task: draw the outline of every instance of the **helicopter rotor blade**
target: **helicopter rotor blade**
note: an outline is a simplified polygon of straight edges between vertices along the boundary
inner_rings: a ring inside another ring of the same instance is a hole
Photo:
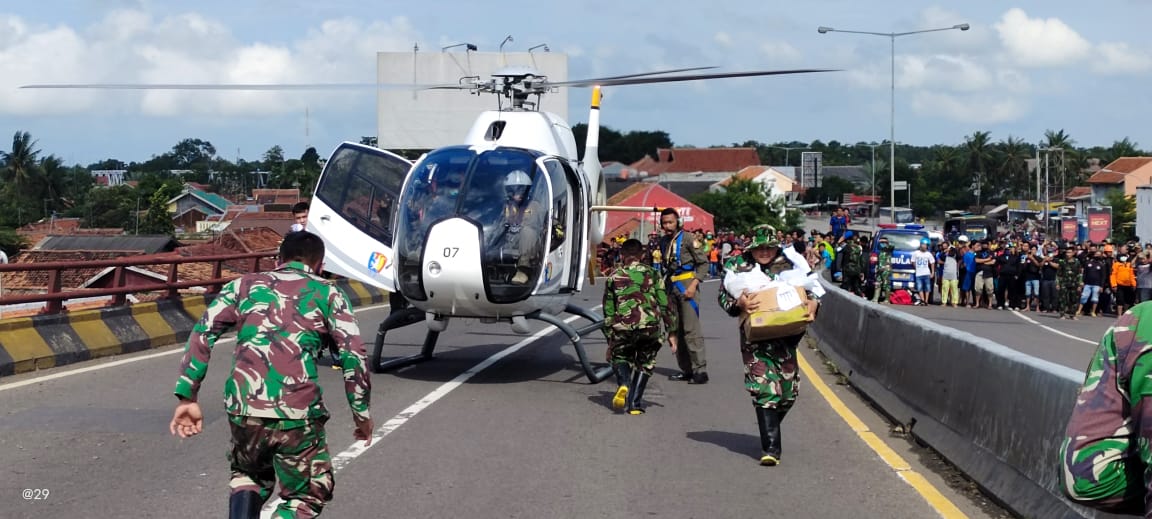
[[[681,76],[643,77],[612,79],[602,81],[592,80],[580,80],[550,83],[549,86],[585,87],[594,86],[613,86],[664,83],[712,79],[800,74],[838,71],[834,69],[794,69],[792,70],[774,70],[685,75]]]
[[[702,67],[695,67],[648,72],[605,77],[582,80],[579,81],[605,81],[657,75],[713,69],[718,68],[715,66],[706,66]],[[549,85],[554,86],[559,85],[556,83],[552,83]],[[565,84],[570,82],[561,82]]]
[[[80,89],[113,90],[189,90],[220,91],[295,91],[397,89],[423,89],[442,88],[471,89],[472,85],[448,84],[429,84],[425,85],[411,84],[367,83],[314,83],[292,84],[277,83],[261,84],[199,84],[127,83],[82,83],[80,84],[33,84],[20,86],[21,89]]]

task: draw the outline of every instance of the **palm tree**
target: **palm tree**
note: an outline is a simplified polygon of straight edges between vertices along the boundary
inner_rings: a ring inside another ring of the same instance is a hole
[[[1029,179],[1027,162],[1031,155],[1031,147],[1023,139],[1009,136],[1007,140],[1001,142],[1001,161],[998,173],[1003,180],[1009,196],[1019,196],[1023,198],[1027,196],[1028,190],[1030,184]]]
[[[68,172],[60,158],[54,155],[49,155],[39,160],[39,170],[42,175],[41,179],[43,183],[42,198],[48,198],[54,209],[60,208],[62,201],[67,206],[69,201],[63,200],[70,194]]]
[[[989,143],[990,132],[984,131],[978,131],[965,138],[964,148],[967,159],[968,170],[971,175],[972,180],[981,184],[981,191],[986,191],[985,185],[988,171],[987,166],[993,162],[994,158]]]
[[[18,132],[13,137],[12,151],[8,152],[0,152],[0,161],[2,161],[2,171],[4,180],[11,183],[18,190],[24,189],[35,181],[38,175],[37,160],[40,150],[35,149],[37,141],[33,140],[28,132]]]
[[[1130,141],[1129,137],[1124,137],[1122,140],[1114,142],[1108,151],[1112,161],[1122,157],[1137,157],[1143,155],[1137,148],[1137,144]]]

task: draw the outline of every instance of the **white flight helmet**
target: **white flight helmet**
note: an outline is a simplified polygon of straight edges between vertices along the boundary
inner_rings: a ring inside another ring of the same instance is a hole
[[[523,170],[514,170],[506,175],[504,181],[504,185],[506,188],[511,187],[526,187],[531,186],[532,182],[529,176]]]

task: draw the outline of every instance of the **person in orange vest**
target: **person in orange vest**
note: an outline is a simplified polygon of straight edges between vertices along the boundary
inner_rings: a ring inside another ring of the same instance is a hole
[[[1116,312],[1118,316],[1123,315],[1125,308],[1129,308],[1136,304],[1136,281],[1134,259],[1126,245],[1120,245],[1120,252],[1112,266],[1110,280]]]

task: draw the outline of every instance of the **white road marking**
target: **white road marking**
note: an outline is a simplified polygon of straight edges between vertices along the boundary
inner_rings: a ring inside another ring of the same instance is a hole
[[[379,426],[373,434],[371,444],[366,446],[363,441],[356,441],[348,448],[332,457],[333,473],[337,472],[352,461],[380,442],[383,438],[394,432],[418,414],[466,382],[480,372],[535,341],[555,331],[555,327],[549,325],[531,336],[494,354],[421,398]],[[269,519],[282,500],[277,497],[264,505],[261,515],[261,519]],[[581,317],[573,315],[564,321],[571,322]]]
[[[35,384],[86,373],[97,371],[128,364],[176,354],[184,352],[183,348],[176,348],[170,351],[156,353],[90,366],[80,367],[29,379],[0,385],[0,392]],[[353,311],[357,313],[390,306],[386,303],[378,305],[360,308]],[[217,344],[235,340],[230,337],[218,341]]]
[[[1013,309],[1011,312],[1022,319],[1041,328],[1062,336],[1078,341],[1092,345],[1096,345],[1097,342],[1081,338],[1061,331],[1040,323]]]

